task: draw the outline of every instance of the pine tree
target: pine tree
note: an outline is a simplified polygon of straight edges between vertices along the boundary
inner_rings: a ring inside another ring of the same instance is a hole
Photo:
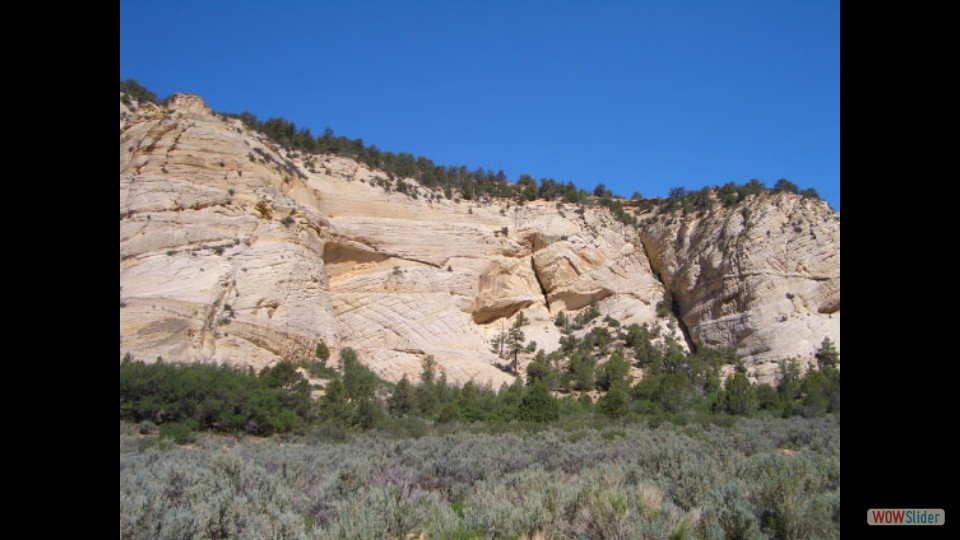
[[[527,367],[527,386],[532,385],[534,381],[539,380],[543,382],[548,388],[553,389],[556,385],[556,377],[553,369],[546,358],[545,353],[541,350],[534,359]]]
[[[749,381],[744,373],[739,371],[728,377],[725,387],[725,409],[727,413],[738,415],[748,415],[753,413],[756,408],[756,397]]]
[[[816,354],[816,358],[818,359],[818,368],[822,371],[826,368],[836,368],[839,364],[839,353],[836,348],[835,345],[829,337],[825,337],[822,342],[821,345]]]
[[[617,383],[626,381],[629,374],[630,366],[619,353],[614,353],[606,363],[600,367],[596,383],[601,390],[608,391]]]
[[[794,183],[786,179],[780,178],[775,184],[773,190],[776,192],[780,192],[799,193],[800,191],[798,186]]]
[[[315,355],[320,362],[321,366],[325,367],[330,355],[329,349],[324,341],[320,341],[316,347],[315,351]]]
[[[358,401],[373,398],[378,384],[378,380],[376,375],[366,367],[361,364],[357,358],[356,353],[350,348],[346,348],[341,351],[341,358],[343,361],[343,386],[347,397],[354,401]]]
[[[388,401],[388,407],[391,414],[398,417],[403,416],[409,413],[413,410],[415,404],[413,392],[409,380],[405,374],[398,383]]]
[[[383,417],[383,410],[380,401],[374,397],[370,397],[361,400],[355,404],[355,411],[352,424],[362,429],[369,429],[374,427],[379,424]]]
[[[775,412],[782,409],[780,397],[775,388],[767,384],[758,384],[754,386],[754,392],[757,402],[757,406],[758,410]]]
[[[681,372],[665,374],[661,380],[661,384],[658,393],[659,400],[666,410],[673,413],[681,412],[687,408],[695,397],[696,392],[685,373]]]
[[[143,102],[150,102],[155,104],[159,102],[157,96],[151,91],[142,86],[136,81],[132,79],[129,79],[125,81],[120,81],[120,91],[137,100]]]
[[[601,413],[611,418],[619,418],[625,415],[628,411],[628,384],[623,380],[618,380],[612,385],[607,393],[599,399],[597,406]]]
[[[510,329],[507,337],[508,353],[513,359],[511,366],[511,368],[514,374],[518,374],[518,358],[519,352],[523,350],[525,337],[523,332],[519,327],[515,326]]]
[[[780,373],[777,388],[783,408],[783,415],[788,416],[794,412],[795,405],[800,393],[801,374],[798,362],[794,359],[780,361]]]
[[[570,333],[570,326],[571,318],[567,317],[566,313],[561,311],[558,314],[555,319],[555,325],[560,329],[561,333],[566,335]]]
[[[525,199],[530,201],[537,200],[538,192],[536,181],[528,175],[524,174],[517,179],[517,187],[521,190],[520,195]]]
[[[420,414],[427,416],[432,415],[436,408],[437,402],[435,387],[435,375],[436,363],[433,356],[427,356],[422,363],[421,380],[415,391],[416,400],[416,404]]]
[[[829,384],[825,376],[822,372],[814,370],[809,370],[805,375],[800,385],[800,389],[802,397],[800,412],[806,417],[810,417],[819,416],[825,413],[829,404],[828,389]]]
[[[822,371],[827,381],[827,400],[828,398],[827,412],[836,413],[840,413],[840,369],[828,368]]]
[[[592,359],[588,358],[581,359],[577,357],[571,357],[570,369],[573,371],[574,388],[579,391],[584,392],[593,390],[595,385],[595,363]]]
[[[511,385],[504,383],[500,388],[498,394],[498,407],[497,411],[500,416],[507,420],[513,419],[517,417],[519,404],[521,403],[522,399],[526,392],[522,378],[517,377]]]
[[[320,402],[320,417],[324,419],[340,425],[344,425],[350,416],[350,410],[340,377],[338,376],[329,381],[324,389],[324,395]]]

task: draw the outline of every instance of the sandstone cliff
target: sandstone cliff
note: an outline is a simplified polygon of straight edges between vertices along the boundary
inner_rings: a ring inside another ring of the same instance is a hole
[[[673,294],[675,309],[695,343],[711,346],[735,346],[740,357],[765,381],[775,373],[777,360],[792,357],[810,360],[825,336],[840,344],[840,215],[830,210],[825,202],[784,193],[766,193],[752,196],[731,209],[717,206],[704,215],[675,213],[656,217],[641,228],[640,235],[652,265]]]
[[[421,358],[432,354],[451,380],[489,382],[496,386],[513,378],[497,368],[488,341],[521,310],[533,321],[523,331],[543,349],[555,349],[560,335],[550,319],[560,311],[578,310],[597,300],[602,311],[624,322],[667,324],[655,315],[655,305],[664,298],[658,272],[677,300],[681,316],[695,342],[737,346],[763,377],[769,360],[789,356],[809,357],[824,335],[839,341],[839,217],[821,204],[786,195],[761,197],[743,203],[751,214],[744,222],[741,208],[718,211],[702,218],[658,217],[638,233],[616,221],[605,209],[539,201],[518,205],[505,201],[449,200],[412,182],[417,197],[387,190],[388,176],[345,157],[303,155],[280,148],[235,120],[215,115],[198,97],[179,94],[165,106],[121,104],[120,165],[120,350],[139,358],[230,363],[260,367],[282,359],[308,358],[320,339],[335,349],[350,345],[375,372],[390,380],[419,373]]]

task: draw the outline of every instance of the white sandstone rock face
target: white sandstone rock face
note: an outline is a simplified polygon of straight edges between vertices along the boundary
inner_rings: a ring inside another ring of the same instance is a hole
[[[839,227],[817,221],[835,215],[786,197],[771,208],[758,204],[753,219],[767,228],[741,227],[733,216],[686,224],[658,222],[641,238],[602,209],[540,201],[523,204],[448,200],[408,179],[418,198],[380,187],[387,174],[341,156],[306,156],[283,150],[235,120],[217,116],[197,96],[177,95],[165,106],[121,104],[120,186],[120,351],[147,360],[222,362],[258,368],[286,359],[312,358],[317,342],[326,341],[335,355],[343,346],[357,349],[361,361],[387,380],[418,377],[424,357],[433,356],[450,381],[461,383],[471,379],[497,387],[514,379],[495,365],[502,361],[490,351],[492,337],[510,325],[521,309],[531,321],[524,333],[546,351],[556,349],[561,335],[551,320],[559,311],[580,310],[595,300],[602,311],[626,323],[657,322],[655,308],[664,292],[652,271],[648,253],[663,260],[655,264],[679,300],[697,341],[736,345],[754,361],[810,351],[808,345],[828,334],[839,343]],[[782,234],[775,224],[795,217],[813,228],[818,240]],[[794,237],[788,249],[777,251],[765,235],[769,228],[781,244]],[[714,241],[725,228],[738,243]],[[735,271],[752,272],[737,286]],[[789,310],[787,323],[769,322]],[[795,277],[771,279],[772,271]],[[793,253],[817,248],[817,254]]]
[[[284,192],[291,179],[278,164],[282,158],[236,122],[226,122],[216,116],[195,96],[176,96],[167,108],[143,107],[128,115],[121,136],[120,210],[120,279],[125,307],[121,308],[120,330],[121,351],[149,360],[223,362],[260,368],[281,359],[309,357],[319,339],[336,343],[339,337],[323,265],[323,217],[286,197]],[[289,215],[293,221],[285,226],[281,220]],[[251,151],[258,148],[268,159]]]
[[[734,346],[758,380],[771,381],[775,377],[779,359],[796,358],[810,362],[825,336],[840,345],[840,215],[829,209],[825,202],[783,193],[754,195],[733,209],[716,206],[704,216],[675,214],[659,216],[640,231],[654,270],[658,271],[673,294],[681,316],[695,342],[713,346]]]

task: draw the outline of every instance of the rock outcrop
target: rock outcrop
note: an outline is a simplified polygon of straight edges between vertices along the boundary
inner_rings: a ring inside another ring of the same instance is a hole
[[[736,345],[753,364],[790,355],[808,356],[825,334],[839,343],[839,217],[820,204],[786,195],[747,203],[751,218],[746,226],[739,211],[720,210],[703,218],[659,218],[638,232],[616,221],[604,208],[539,201],[527,202],[452,200],[415,184],[406,194],[386,189],[387,175],[350,159],[329,155],[307,156],[280,148],[235,120],[216,115],[196,96],[177,94],[164,106],[121,103],[120,168],[120,351],[147,360],[222,362],[259,368],[282,359],[310,358],[321,339],[335,350],[349,345],[377,373],[390,380],[419,373],[422,359],[431,354],[450,380],[488,382],[497,386],[514,378],[498,368],[489,343],[522,310],[531,321],[524,333],[548,351],[556,347],[561,336],[551,320],[559,311],[579,310],[593,302],[623,323],[652,322],[667,326],[654,311],[665,290],[653,271],[659,272],[680,306],[680,314],[696,343]]]
[[[775,376],[778,360],[795,357],[810,361],[825,336],[840,344],[840,217],[822,201],[785,193],[764,193],[752,196],[734,207],[726,208],[716,205],[708,212],[656,216],[641,228],[640,235],[651,263],[673,295],[674,307],[695,343],[711,346],[733,346],[761,380],[769,381]]]

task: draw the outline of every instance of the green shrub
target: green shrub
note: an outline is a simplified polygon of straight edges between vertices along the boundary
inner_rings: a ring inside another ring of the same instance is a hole
[[[315,357],[319,360],[322,365],[325,365],[330,356],[330,352],[325,342],[321,340],[316,346],[315,351]]]
[[[597,403],[598,410],[607,417],[612,418],[621,418],[627,414],[629,406],[627,384],[625,381],[621,380],[616,382],[610,387],[609,391],[600,398]]]
[[[136,422],[150,420],[160,425],[162,435],[166,424],[180,423],[191,428],[229,432],[245,432],[263,435],[278,432],[288,432],[301,427],[312,419],[312,405],[309,385],[290,363],[282,362],[271,368],[265,368],[259,376],[247,371],[231,367],[206,364],[181,365],[160,363],[148,364],[138,361],[125,361],[120,364],[120,419]]]
[[[462,416],[458,408],[454,404],[450,403],[442,408],[437,418],[437,422],[441,424],[458,423],[462,421]]]
[[[195,442],[196,438],[194,431],[197,427],[196,422],[188,419],[182,422],[175,422],[162,424],[159,429],[160,437],[173,440],[176,444],[186,444]]]
[[[558,420],[560,413],[560,406],[556,399],[552,396],[547,388],[541,380],[534,379],[532,384],[525,393],[519,405],[519,418],[524,421],[541,422],[546,422]]]
[[[331,379],[339,377],[339,373],[334,369],[326,366],[324,362],[318,361],[301,361],[299,365],[305,369],[306,369],[309,375],[314,378]]]
[[[811,501],[810,488],[819,484],[819,480],[807,461],[800,456],[793,457],[774,454],[763,454],[754,457],[748,462],[742,474],[754,487],[752,497],[753,505],[758,508],[761,528],[765,533],[778,538],[797,538],[808,537],[803,534],[805,508]]]

